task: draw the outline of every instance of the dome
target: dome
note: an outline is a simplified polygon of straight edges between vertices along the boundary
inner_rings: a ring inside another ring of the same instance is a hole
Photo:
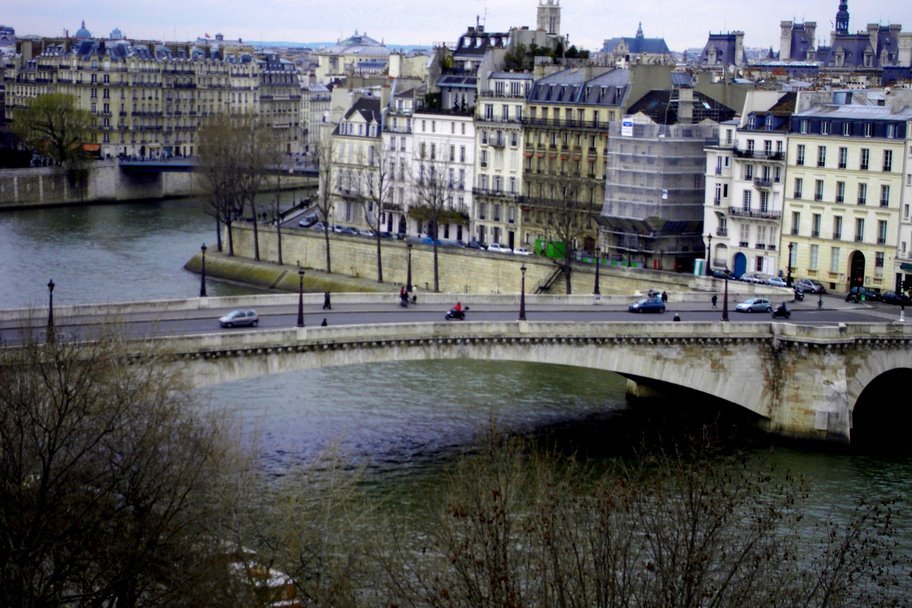
[[[75,36],[76,38],[81,39],[88,38],[92,38],[91,33],[86,29],[84,20],[83,20],[80,28],[76,31]]]

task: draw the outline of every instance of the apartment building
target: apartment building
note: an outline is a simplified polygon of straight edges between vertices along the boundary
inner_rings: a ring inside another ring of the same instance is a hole
[[[619,120],[623,114],[630,82],[628,70],[586,67],[565,69],[535,81],[527,98],[527,108],[523,117],[524,137],[523,195],[520,203],[523,223],[521,240],[525,245],[558,239],[554,230],[555,214],[568,207],[564,202],[571,199],[575,225],[580,227],[574,248],[595,252],[599,228],[595,219],[602,207],[605,193],[605,151],[608,124]]]
[[[414,153],[413,130],[413,117],[416,109],[427,90],[427,85],[413,80],[397,79],[392,84],[389,102],[384,116],[383,139],[383,162],[388,166],[389,186],[388,201],[385,206],[382,224],[388,232],[399,234],[408,234],[408,210],[412,188]]]
[[[382,124],[380,99],[372,96],[359,95],[334,129],[331,140],[331,173],[330,182],[332,186],[334,223],[357,226],[363,228],[376,223],[373,219],[380,211],[372,200],[369,188],[379,180]],[[370,223],[365,219],[366,215],[370,218]]]
[[[708,263],[712,269],[728,270],[739,276],[747,271],[775,275],[779,270],[781,253],[778,248],[785,191],[785,160],[789,121],[795,107],[796,93],[755,91],[748,94],[741,117],[720,125],[718,144],[706,147],[706,181],[704,211],[705,248],[709,253]]]
[[[284,143],[286,151],[294,153],[302,150],[300,86],[291,66],[261,61],[239,46],[230,51],[217,45],[169,45],[118,40],[79,38],[45,45],[42,53],[31,58],[21,54],[3,77],[6,88],[5,106],[7,118],[15,121],[15,111],[37,96],[53,92],[74,95],[80,107],[90,112],[96,119],[96,130],[89,138],[103,156],[133,156],[145,158],[193,155],[196,151],[196,133],[201,121],[212,115],[222,113],[258,113],[264,116]]]
[[[523,177],[524,134],[522,121],[525,102],[533,81],[532,74],[520,72],[492,72],[483,80],[478,92],[478,101],[475,118],[476,130],[476,154],[474,197],[473,238],[482,243],[499,243],[512,249],[528,242],[520,242],[521,200]]]
[[[903,168],[903,184],[902,188],[899,245],[894,261],[895,285],[897,290],[902,289],[908,292],[912,292],[912,214],[909,209],[912,205],[912,137],[907,131]]]
[[[909,91],[889,92],[869,91],[800,92],[797,99],[797,110],[791,121],[788,145],[782,241],[780,245],[788,255],[780,259],[780,269],[795,276],[819,280],[830,289],[842,292],[859,285],[881,290],[895,289],[902,271],[900,224],[903,211],[904,173],[909,151],[909,129],[912,118],[912,99]]]

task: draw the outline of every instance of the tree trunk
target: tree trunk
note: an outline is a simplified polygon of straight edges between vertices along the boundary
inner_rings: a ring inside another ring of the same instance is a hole
[[[434,292],[437,293],[439,292],[439,282],[438,259],[438,249],[436,236],[432,237],[433,241],[433,253],[434,261],[433,259],[434,273]]]
[[[380,225],[378,220],[377,224],[376,237],[377,268],[377,279],[378,283],[384,283],[383,274],[382,263],[381,248]]]
[[[327,224],[324,224],[325,251],[325,271],[329,274],[331,274],[331,263],[330,246],[329,229]]]
[[[260,257],[258,235],[258,223],[257,210],[255,202],[252,198],[250,204],[253,217],[253,224],[254,246],[254,257],[256,261],[260,261]]]
[[[234,252],[233,233],[232,227],[233,223],[229,220],[226,224],[227,226],[228,240],[229,252],[229,256],[232,257],[234,256]]]
[[[223,249],[223,245],[221,231],[221,219],[217,213],[215,216],[217,227],[217,251],[222,253]]]
[[[571,282],[572,262],[572,252],[569,246],[569,243],[565,243],[565,253],[564,266],[565,286],[566,294],[571,296],[572,290]]]

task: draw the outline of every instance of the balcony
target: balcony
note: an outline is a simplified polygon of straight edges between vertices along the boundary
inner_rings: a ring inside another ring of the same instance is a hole
[[[717,228],[715,232],[716,232],[716,236],[721,237],[728,237],[728,232],[727,228]]]
[[[781,218],[781,211],[759,209],[761,210],[746,209],[742,207],[729,207],[729,214],[732,216],[742,217],[767,220],[777,220]]]
[[[756,188],[764,189],[768,189],[772,188],[773,184],[772,179],[768,178],[754,178],[753,183]]]

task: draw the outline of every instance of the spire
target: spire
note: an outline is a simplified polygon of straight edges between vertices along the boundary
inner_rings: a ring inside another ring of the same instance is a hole
[[[636,37],[639,38],[643,38],[644,36],[642,28],[642,24],[640,21],[638,24],[638,29],[636,33]]]
[[[835,21],[835,32],[838,34],[848,34],[849,28],[849,16],[847,0],[840,0]]]

